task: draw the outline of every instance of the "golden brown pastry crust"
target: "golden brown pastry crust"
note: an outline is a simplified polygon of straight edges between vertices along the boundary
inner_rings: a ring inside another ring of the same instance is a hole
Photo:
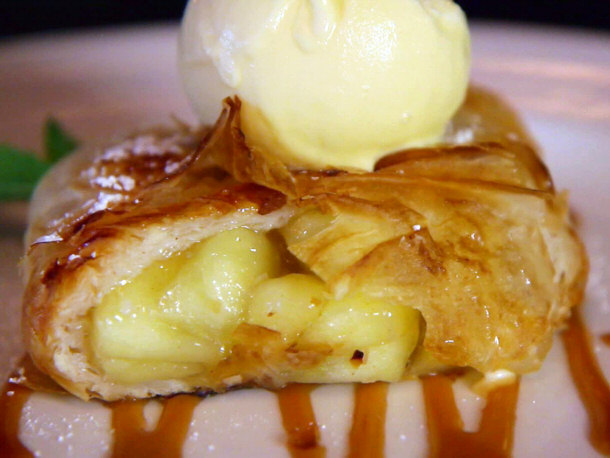
[[[67,389],[81,398],[98,397],[110,400],[127,396],[142,397],[189,391],[227,388],[217,380],[194,381],[174,380],[127,386],[106,381],[90,361],[84,320],[88,312],[118,280],[131,277],[166,252],[177,252],[217,232],[244,225],[265,231],[283,226],[289,218],[313,207],[339,217],[321,233],[287,248],[334,289],[365,289],[365,293],[419,309],[427,325],[422,345],[437,361],[454,366],[470,366],[484,372],[503,368],[521,373],[537,369],[549,348],[553,332],[563,324],[571,307],[581,300],[587,273],[586,253],[569,225],[565,196],[556,194],[548,173],[515,115],[496,98],[483,91],[472,90],[464,107],[455,118],[447,136],[448,145],[400,152],[381,159],[374,172],[361,173],[333,170],[311,171],[289,169],[271,154],[249,148],[239,126],[239,101],[228,100],[219,121],[211,131],[192,132],[185,128],[144,133],[92,155],[73,156],[48,175],[35,194],[25,265],[26,283],[23,326],[30,354],[37,365]],[[277,386],[290,381],[280,377],[278,367],[288,362],[276,356],[239,366],[248,370],[241,382]],[[342,251],[345,240],[360,239],[362,246],[348,254]],[[359,220],[377,224],[375,234],[359,232]],[[224,379],[226,367],[214,376]]]

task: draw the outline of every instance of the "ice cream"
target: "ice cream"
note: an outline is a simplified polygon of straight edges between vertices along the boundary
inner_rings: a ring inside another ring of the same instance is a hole
[[[463,100],[468,84],[470,56],[468,28],[463,11],[451,0],[190,0],[182,24],[180,51],[180,67],[186,91],[202,122],[211,123],[217,118],[223,97],[237,95],[242,101],[242,128],[250,146],[272,151],[293,166],[371,169],[377,159],[388,153],[407,147],[434,143],[440,139],[448,122]]]

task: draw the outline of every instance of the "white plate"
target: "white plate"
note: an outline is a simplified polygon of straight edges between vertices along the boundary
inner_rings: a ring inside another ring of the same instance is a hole
[[[524,28],[497,24],[477,24],[473,26],[474,80],[502,93],[519,109],[544,150],[558,188],[570,188],[572,205],[582,220],[581,231],[592,259],[585,317],[592,334],[594,347],[607,378],[610,374],[610,348],[601,344],[599,334],[610,332],[609,271],[610,245],[610,36],[545,29]],[[0,44],[0,141],[36,149],[40,141],[40,127],[48,114],[53,114],[80,138],[90,140],[131,130],[143,124],[166,122],[172,113],[188,120],[193,119],[178,83],[175,62],[176,25],[49,36]],[[556,344],[540,372],[524,377],[520,393],[514,452],[515,456],[597,456],[587,441],[587,420],[568,373],[561,345]],[[186,455],[252,456],[287,456],[277,405],[273,394],[258,390],[231,393],[206,400],[197,407],[185,447]],[[28,403],[21,422],[22,441],[45,456],[104,456],[111,444],[109,411],[103,406],[37,394]],[[20,353],[18,326],[21,290],[16,265],[21,252],[22,207],[0,205],[0,296],[4,304],[0,311],[0,376],[5,376]],[[421,456],[425,454],[425,426],[419,382],[406,382],[390,387],[386,447],[387,456]],[[313,392],[313,405],[329,457],[344,455],[352,408],[351,386],[327,386]],[[459,385],[456,396],[468,429],[475,426],[482,401]]]

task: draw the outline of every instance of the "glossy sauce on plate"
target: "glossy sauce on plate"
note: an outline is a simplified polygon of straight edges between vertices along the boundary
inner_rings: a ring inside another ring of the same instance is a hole
[[[512,449],[519,383],[498,388],[488,394],[478,431],[466,432],[456,405],[452,387],[453,379],[446,375],[427,376],[421,379],[426,414],[428,453],[429,457],[510,457]],[[168,458],[181,456],[195,407],[206,400],[194,395],[178,395],[163,400],[163,410],[156,426],[152,431],[147,431],[143,413],[145,401],[122,401],[111,403],[114,437],[112,457],[150,457],[161,449]],[[589,416],[589,440],[598,452],[606,455],[610,454],[610,389],[600,369],[589,342],[589,336],[577,309],[562,336],[573,380]],[[346,439],[349,457],[384,457],[385,425],[388,385],[384,383],[354,385],[354,409],[350,434]],[[310,396],[316,385],[290,385],[276,393],[284,427],[286,448],[293,457],[323,457],[327,453],[322,443]],[[0,457],[28,457],[33,455],[19,441],[19,424],[23,408],[32,392],[29,388],[10,382],[6,385],[0,400]]]

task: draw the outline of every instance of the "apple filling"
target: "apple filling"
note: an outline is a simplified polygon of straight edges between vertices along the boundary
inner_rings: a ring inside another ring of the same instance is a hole
[[[270,342],[262,353],[276,352],[264,362],[285,381],[318,383],[379,380],[394,381],[402,376],[410,356],[419,341],[420,314],[413,309],[368,296],[362,291],[348,291],[339,298],[324,281],[290,256],[284,245],[284,240],[299,241],[325,224],[324,215],[315,214],[300,219],[282,230],[282,235],[260,232],[243,227],[220,233],[149,266],[132,279],[123,281],[110,291],[91,312],[91,350],[98,367],[109,381],[130,384],[172,379],[200,380],[214,387],[213,379],[241,375],[233,363],[244,351],[235,351],[243,342],[244,331],[256,331],[266,339],[251,344],[257,348]]]

